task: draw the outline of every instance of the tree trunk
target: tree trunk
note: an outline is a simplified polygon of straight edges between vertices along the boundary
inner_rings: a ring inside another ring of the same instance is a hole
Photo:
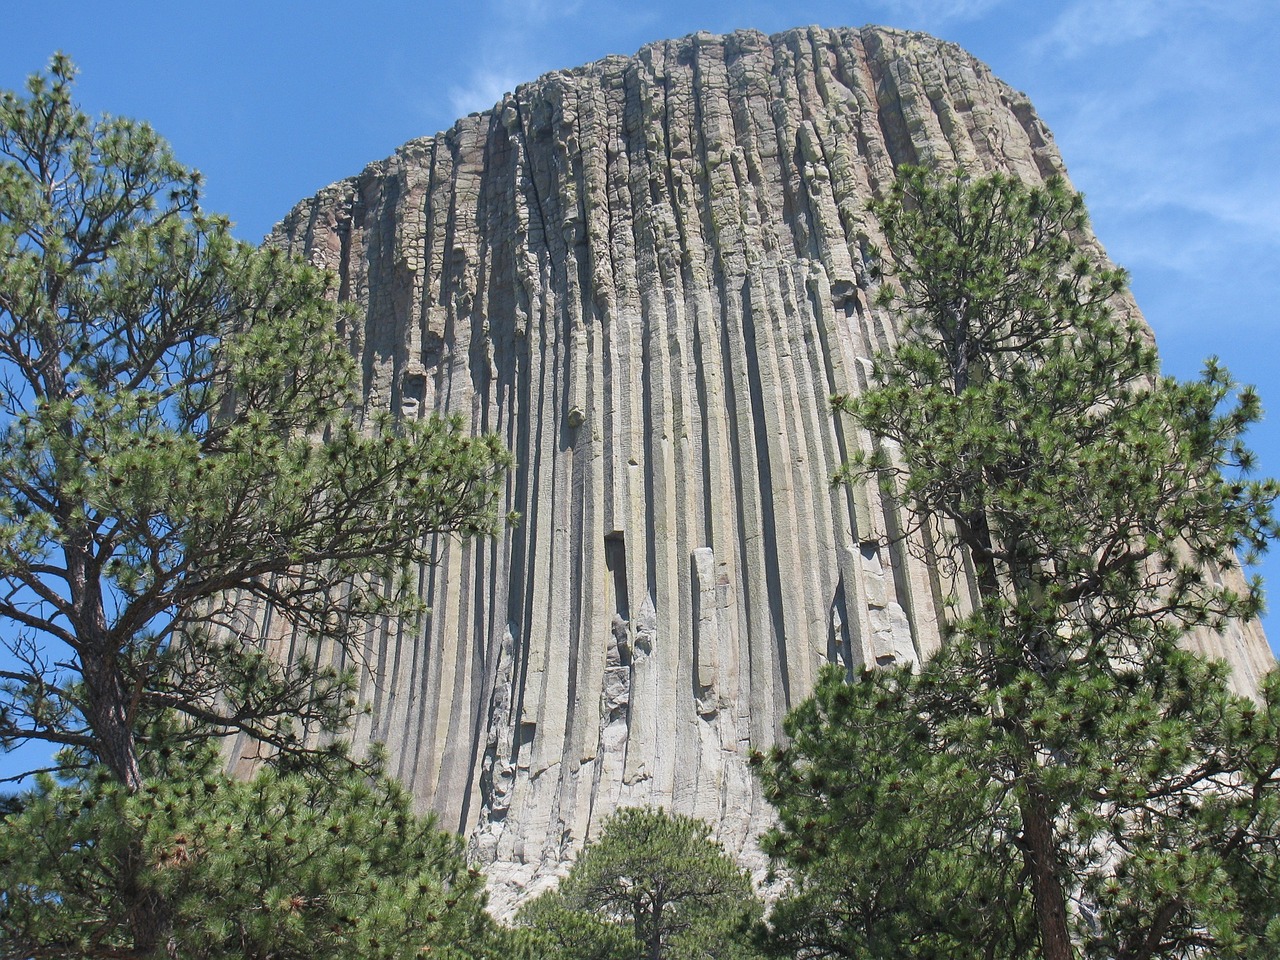
[[[1057,861],[1053,822],[1048,814],[1046,800],[1036,784],[1024,777],[1025,792],[1019,799],[1023,825],[1023,848],[1031,881],[1036,921],[1040,935],[1042,960],[1073,960],[1074,953],[1067,922],[1067,908]]]
[[[1074,951],[1069,932],[1065,897],[1058,865],[1054,825],[1048,810],[1049,804],[1034,777],[1025,769],[1014,771],[1023,826],[1023,853],[1031,880],[1036,926],[1040,936],[1042,960],[1074,960]],[[968,528],[963,537],[973,559],[980,602],[998,601],[1002,593],[1001,577],[994,559],[994,541],[984,503],[982,481],[978,481],[978,488],[970,491],[975,495],[976,505],[963,520]],[[968,303],[962,300],[951,309],[951,340],[948,346],[954,396],[959,397],[970,383]],[[998,690],[1011,680],[1010,668],[988,643],[985,650],[990,671],[988,680]],[[1030,744],[1024,742],[1025,764],[1034,769],[1034,757]],[[1003,708],[998,704],[993,708],[997,716],[1003,716]]]
[[[135,794],[143,787],[128,685],[111,644],[96,582],[88,582],[83,590],[83,620],[90,625],[81,631],[87,638],[81,660],[86,692],[86,715],[99,747],[98,758],[130,795]],[[145,879],[149,863],[140,831],[128,839],[118,855],[118,893],[125,905],[133,944],[131,955],[141,960],[172,954],[172,921],[168,907],[161,895],[147,887]]]
[[[121,892],[128,902],[128,920],[133,943],[131,955],[142,960],[153,960],[158,956],[174,957],[174,946],[172,942],[172,922],[168,906],[160,894],[141,885],[140,881],[147,867],[144,849],[140,837],[131,838],[122,863],[125,885]]]
[[[136,794],[142,786],[135,734],[130,718],[127,686],[114,657],[108,652],[98,656],[87,655],[82,658],[86,685],[88,718],[100,746],[98,758],[130,794]],[[127,840],[125,848],[119,852],[118,893],[125,905],[133,942],[132,957],[151,958],[158,956],[163,947],[167,955],[172,923],[167,906],[160,894],[146,887],[145,876],[149,865],[140,831]],[[94,651],[102,651],[104,646],[98,645]]]
[[[1066,902],[1058,865],[1055,831],[1047,800],[1035,779],[1028,771],[1035,765],[1033,748],[1019,728],[1018,740],[1023,752],[1024,769],[1014,771],[1019,807],[1023,823],[1023,854],[1030,875],[1037,929],[1040,935],[1042,960],[1074,960],[1074,950],[1068,929]],[[970,545],[973,552],[980,597],[983,601],[998,598],[1000,591],[999,575],[991,555],[993,543],[985,511],[980,507],[969,520],[973,541]],[[989,649],[991,681],[998,690],[1013,679],[997,652]],[[1003,708],[998,704],[993,708],[998,717],[1003,715]]]
[[[142,785],[134,732],[130,721],[128,692],[113,651],[103,650],[103,643],[88,643],[86,653],[81,657],[87,702],[86,717],[100,746],[97,759],[107,767],[116,779],[132,793],[140,789]]]

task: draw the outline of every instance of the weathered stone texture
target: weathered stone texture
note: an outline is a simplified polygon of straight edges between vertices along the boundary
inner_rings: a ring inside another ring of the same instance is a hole
[[[773,742],[787,708],[805,695],[822,663],[911,661],[937,648],[940,600],[955,589],[908,548],[885,546],[901,519],[875,492],[832,488],[829,474],[869,439],[831,416],[826,397],[863,388],[872,352],[894,340],[887,317],[870,305],[864,259],[880,233],[865,207],[904,161],[1007,171],[1032,181],[1064,170],[1049,133],[1026,101],[957,47],[903,31],[805,29],[770,37],[750,32],[668,41],[523,85],[489,112],[471,116],[299,204],[273,238],[334,271],[365,319],[348,333],[362,363],[366,406],[416,417],[441,409],[501,435],[520,460],[506,487],[506,505],[524,518],[490,543],[439,542],[439,563],[419,576],[432,616],[418,629],[391,623],[366,638],[362,693],[373,707],[359,735],[388,743],[395,772],[489,864],[499,911],[551,875],[617,805],[659,802],[718,823],[721,839],[755,868],[764,865],[752,841],[769,817],[746,763],[749,749]],[[1196,641],[1229,659],[1246,683],[1273,663],[1256,628]]]

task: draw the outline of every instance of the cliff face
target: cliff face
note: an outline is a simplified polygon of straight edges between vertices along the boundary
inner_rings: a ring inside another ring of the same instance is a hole
[[[360,735],[389,745],[393,771],[489,864],[499,910],[540,877],[551,875],[616,806],[654,802],[719,823],[722,840],[758,867],[753,839],[769,818],[746,763],[749,749],[774,741],[786,710],[807,693],[821,664],[909,661],[937,648],[940,599],[955,589],[906,546],[885,546],[900,518],[875,495],[830,487],[832,469],[870,441],[830,415],[826,397],[865,385],[870,356],[895,338],[884,314],[870,306],[863,258],[880,233],[864,207],[904,161],[1007,171],[1033,181],[1064,170],[1050,135],[1025,99],[956,47],[901,31],[805,29],[778,34],[697,35],[541,78],[436,137],[419,140],[293,209],[273,238],[335,272],[364,317],[349,334],[363,365],[365,404],[410,418],[447,410],[503,437],[520,462],[507,483],[506,505],[524,518],[491,543],[439,542],[439,563],[419,575],[432,614],[418,630],[391,623],[366,638],[362,692],[373,708]],[[1198,640],[1231,662],[1245,685],[1273,662],[1257,628]]]

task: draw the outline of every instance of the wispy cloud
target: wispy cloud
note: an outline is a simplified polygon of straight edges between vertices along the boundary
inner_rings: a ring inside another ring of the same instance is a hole
[[[933,29],[946,24],[979,19],[1004,4],[1007,0],[881,0],[876,6],[886,11],[895,21],[918,24],[927,29]]]
[[[449,86],[446,92],[449,104],[457,115],[489,109],[520,83],[530,80],[556,65],[544,62],[539,54],[545,46],[541,41],[551,32],[564,30],[564,21],[582,17],[599,0],[489,0],[481,5],[487,28],[475,36],[471,61],[476,64],[458,83]]]
[[[1067,5],[1036,43],[1041,52],[1075,58],[1100,47],[1111,47],[1185,29],[1188,21],[1202,15],[1224,20],[1245,19],[1267,12],[1259,0],[1239,0],[1226,4],[1218,0],[1128,0],[1118,3],[1113,0],[1076,0]]]
[[[1162,18],[1161,11],[1173,7],[1199,6],[1198,0],[1133,0],[1118,4],[1111,0],[1083,0],[1068,5],[1039,40],[1041,49],[1073,58],[1100,46],[1112,46],[1149,36],[1168,21],[1167,15]]]
[[[1244,0],[1229,6],[1203,0],[1134,0],[1121,4],[1099,0],[1074,0],[1029,46],[1029,55],[1054,62],[1055,88],[1043,103],[1077,185],[1086,191],[1100,234],[1117,260],[1134,267],[1146,264],[1195,276],[1219,268],[1225,273],[1263,249],[1280,255],[1280,197],[1276,169],[1280,154],[1280,107],[1268,92],[1275,81],[1270,40],[1276,29],[1262,4]]]
[[[587,4],[587,0],[500,0],[499,5],[507,16],[526,23],[530,21],[545,21],[572,17],[581,11]]]
[[[449,86],[447,93],[453,112],[459,116],[491,108],[503,98],[504,94],[513,90],[521,82],[530,78],[520,76],[508,69],[495,69],[482,67],[475,70],[463,84]]]

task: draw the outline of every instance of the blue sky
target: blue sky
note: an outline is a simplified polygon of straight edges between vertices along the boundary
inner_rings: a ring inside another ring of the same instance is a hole
[[[1264,473],[1280,475],[1280,97],[1280,16],[1274,0],[878,0],[863,3],[682,0],[477,0],[469,5],[439,2],[224,1],[217,3],[9,0],[0,3],[6,31],[0,87],[15,88],[60,48],[82,67],[78,93],[85,108],[145,118],[173,142],[180,158],[206,174],[206,208],[230,215],[244,239],[259,239],[296,201],[390,153],[399,143],[447,127],[459,115],[489,107],[505,91],[548,70],[572,67],[611,53],[633,54],[644,43],[704,29],[717,32],[749,27],[771,32],[812,23],[830,26],[875,23],[922,30],[963,45],[1030,98],[1055,134],[1075,185],[1086,193],[1097,233],[1115,261],[1131,270],[1136,297],[1157,335],[1167,371],[1193,376],[1206,355],[1218,354],[1239,380],[1256,384],[1273,415],[1250,435]],[[1266,619],[1274,648],[1280,640],[1280,556],[1262,567],[1274,586],[1276,612]]]

